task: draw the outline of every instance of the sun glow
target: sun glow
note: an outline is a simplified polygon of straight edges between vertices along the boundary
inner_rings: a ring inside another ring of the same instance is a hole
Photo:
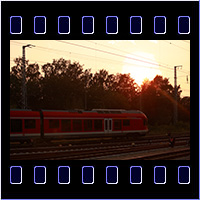
[[[154,55],[146,53],[140,52],[136,54],[139,56],[139,57],[131,55],[132,54],[127,55],[127,57],[124,61],[123,70],[122,68],[122,73],[126,73],[124,74],[130,73],[130,75],[140,87],[142,84],[145,79],[151,80],[150,81],[154,79],[155,76],[159,74],[160,75],[162,74],[160,70],[159,69],[159,65],[156,61],[154,57]],[[156,64],[151,64],[151,63],[155,63]],[[142,60],[143,62],[139,61]],[[147,59],[144,59],[145,58]]]

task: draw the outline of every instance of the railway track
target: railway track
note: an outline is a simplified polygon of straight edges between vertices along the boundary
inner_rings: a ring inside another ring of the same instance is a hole
[[[169,148],[169,139],[165,138],[161,139],[157,139],[137,140],[133,142],[129,141],[125,141],[117,142],[116,141],[104,143],[95,144],[75,145],[60,146],[48,147],[26,148],[11,148],[10,153],[10,159],[13,160],[70,160],[89,159],[87,160],[109,156],[112,160],[112,155],[116,155],[126,153],[130,154],[131,153],[135,153],[143,151],[147,151],[166,148]],[[179,137],[176,142],[176,146],[186,146],[190,136],[185,137]],[[143,159],[151,159],[147,157]],[[156,159],[155,157],[152,159]],[[161,159],[163,158],[158,158]]]
[[[50,145],[45,144],[42,146],[30,146],[25,145],[11,146],[10,151],[11,155],[12,153],[27,152],[34,152],[49,151],[67,149],[75,149],[93,147],[108,146],[116,145],[116,144],[120,145],[124,145],[129,144],[136,146],[141,145],[146,145],[158,143],[166,143],[170,140],[166,136],[156,137],[157,138],[147,136],[144,137],[134,138],[130,138],[126,139],[122,138],[114,140],[111,138],[106,138],[99,140],[96,139],[98,138],[94,138],[94,140],[79,140],[79,142],[72,140],[63,140],[59,143],[49,144]],[[184,136],[177,136],[176,138],[179,142],[182,141],[189,141],[190,137],[187,135]]]
[[[186,147],[188,148],[184,148],[184,147],[182,148],[177,150],[177,149],[174,151],[168,151],[163,153],[159,153],[154,155],[146,155],[148,156],[141,158],[144,160],[167,160],[172,159],[188,156],[190,155],[190,148]]]
[[[117,154],[108,156],[105,156],[93,158],[91,159],[100,160],[182,160],[182,158],[186,159],[190,159],[190,148],[187,146],[177,146],[179,147],[171,148],[166,148],[154,149],[150,149],[146,151],[142,151],[134,153]]]
[[[10,145],[11,149],[16,149],[27,148],[25,149],[32,148],[37,148],[37,149],[46,147],[50,148],[51,147],[53,148],[57,146],[65,146],[69,145],[70,146],[74,145],[97,144],[101,143],[108,144],[115,143],[123,140],[123,142],[132,140],[137,143],[148,143],[152,141],[153,140],[155,144],[155,142],[166,141],[168,140],[167,136],[162,134],[163,135],[153,135],[139,136],[127,137],[127,138],[119,136],[120,137],[101,137],[103,138],[95,137],[89,138],[87,137],[83,138],[63,139],[65,138],[57,139],[49,139],[41,140],[39,139],[32,143],[31,144],[26,142],[21,144],[19,141],[14,142],[10,142]],[[182,141],[185,137],[186,139],[189,137],[189,133],[174,133],[173,136]],[[114,138],[114,143],[113,141]]]

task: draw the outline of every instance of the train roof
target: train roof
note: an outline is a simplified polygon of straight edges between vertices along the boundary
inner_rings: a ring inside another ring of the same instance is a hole
[[[33,111],[29,109],[30,110],[24,109],[11,109],[10,112],[12,114],[9,114],[13,116],[11,117],[21,117],[22,113],[24,117],[40,117],[40,113],[37,111]]]
[[[146,115],[142,112],[138,110],[133,110],[115,109],[94,109],[90,111],[86,111],[77,109],[78,110],[41,110],[44,116],[49,116],[49,117],[54,115],[59,116],[64,116],[67,114],[70,116],[91,116],[102,116],[106,114],[107,117],[123,115],[121,116],[133,116],[133,115],[137,117],[138,115],[138,117],[142,115],[144,116]],[[12,111],[16,114],[13,115],[18,115],[17,113],[23,112],[24,117],[26,115],[32,114],[30,115],[39,115],[39,113],[41,111],[22,110],[13,110],[12,108],[11,113]],[[36,114],[37,112],[38,114]]]
[[[47,110],[43,109],[40,111],[47,112],[61,112],[78,113],[94,113],[109,114],[113,114],[130,113],[142,113],[141,111],[137,110],[133,110],[117,109],[93,109],[90,111],[86,111],[81,109],[67,110]],[[40,110],[23,109],[10,109],[10,111],[29,111],[36,112]]]
[[[42,110],[44,118],[45,117],[67,117],[65,116],[74,117],[93,117],[102,118],[123,117],[146,117],[145,114],[140,111],[136,110],[132,110],[126,111],[127,110],[107,109],[94,109],[91,111],[73,110],[55,110],[57,111],[51,110]]]
[[[117,109],[93,109],[92,111],[99,113],[105,114],[108,113],[114,114],[129,113],[143,113],[141,111],[137,110],[131,110]]]
[[[116,109],[93,109],[90,111],[88,111],[76,109],[74,110],[41,110],[44,112],[62,112],[77,113],[92,113],[107,114],[114,114],[129,113],[142,113],[141,111],[137,110],[132,110]]]

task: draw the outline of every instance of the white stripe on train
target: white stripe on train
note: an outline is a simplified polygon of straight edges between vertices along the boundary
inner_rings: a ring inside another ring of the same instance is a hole
[[[131,131],[114,131],[106,132],[102,131],[98,132],[66,132],[50,133],[44,133],[44,136],[51,136],[66,135],[85,135],[100,134],[104,134],[119,133],[146,133],[149,131],[147,130],[135,130]],[[22,134],[21,133],[17,134],[13,134],[9,135],[12,137],[25,136],[29,136],[31,137],[36,136],[40,136],[40,133],[26,133]]]

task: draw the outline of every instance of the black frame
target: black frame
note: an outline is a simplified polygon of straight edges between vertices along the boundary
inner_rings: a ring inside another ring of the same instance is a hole
[[[190,1],[186,2],[133,2],[129,1],[125,2],[90,2],[1,2],[1,6],[2,46],[1,56],[2,60],[1,64],[2,84],[1,92],[3,97],[1,102],[2,114],[1,133],[8,133],[9,125],[9,70],[10,54],[10,40],[21,40],[25,39],[32,40],[37,39],[41,40],[52,39],[66,40],[73,39],[85,40],[89,39],[122,40],[151,40],[162,40],[167,39],[180,40],[178,39],[190,40],[191,58],[190,64],[191,68],[191,161],[103,161],[10,161],[9,157],[9,134],[1,134],[2,152],[1,183],[2,181],[1,196],[3,199],[8,198],[110,198],[122,199],[129,198],[186,198],[199,198],[199,154],[198,150],[199,144],[198,126],[199,122],[199,112],[198,114],[199,96],[198,94],[199,88],[198,84],[199,76],[198,62],[199,50],[198,46],[199,42],[198,34],[199,36],[199,1],[194,2]],[[167,174],[171,174],[167,179],[167,184],[162,186],[153,184],[153,167],[156,166],[167,166]],[[48,21],[47,34],[43,35],[35,35],[33,31],[33,17],[39,15],[43,15],[47,17]],[[47,175],[51,174],[47,179],[46,185],[35,185],[33,181],[33,166],[45,165],[47,169]],[[71,167],[71,182],[68,186],[57,184],[57,166],[67,165]],[[67,15],[71,17],[71,34],[67,35],[59,35],[57,32],[57,16]],[[107,185],[105,179],[105,174],[106,166],[118,166],[119,172],[123,172],[123,176],[119,174],[119,183],[116,185]],[[95,33],[92,35],[83,35],[81,29],[81,17],[86,15],[95,16]],[[155,35],[153,31],[153,16],[158,16],[162,15],[167,17],[167,33],[164,35]],[[129,181],[129,166],[143,166],[143,183],[140,185],[131,185]],[[129,17],[133,15],[138,16],[143,16],[143,31],[142,35],[130,35]],[[177,174],[178,166],[186,166],[191,166],[191,183],[188,185],[181,185],[177,184]],[[81,180],[81,167],[90,165],[95,167],[95,180],[94,184],[85,186]],[[107,35],[105,30],[105,20],[106,16],[118,16],[119,20],[119,33],[115,35]],[[190,31],[190,35],[179,35],[177,32],[177,20],[178,16],[190,16],[191,22]],[[12,185],[9,180],[10,166],[23,166],[23,183],[20,185]],[[23,16],[23,33],[20,35],[10,35],[10,16]]]

